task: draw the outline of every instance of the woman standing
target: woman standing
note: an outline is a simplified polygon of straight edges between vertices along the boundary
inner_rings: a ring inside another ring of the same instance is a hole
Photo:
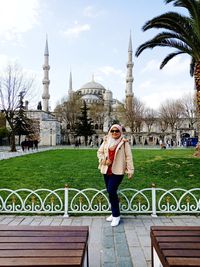
[[[128,175],[128,179],[132,178],[134,171],[131,148],[128,142],[128,140],[123,137],[122,127],[117,124],[113,124],[108,133],[100,147],[97,154],[99,161],[99,168],[104,177],[106,188],[109,196],[109,200],[111,205],[112,214],[105,219],[111,222],[111,226],[116,226],[120,223],[120,218],[119,201],[117,193],[118,188],[122,180],[125,173]]]

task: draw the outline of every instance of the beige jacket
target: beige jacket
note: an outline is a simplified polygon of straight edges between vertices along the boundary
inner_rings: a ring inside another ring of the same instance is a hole
[[[134,173],[134,169],[132,155],[131,148],[129,144],[127,139],[123,138],[116,148],[115,156],[112,165],[112,172],[117,175],[130,174],[132,175]],[[106,174],[108,169],[108,165],[105,165],[105,161],[108,157],[108,147],[107,138],[105,138],[105,139],[98,150],[97,155],[97,156],[99,160],[99,168],[102,174]]]

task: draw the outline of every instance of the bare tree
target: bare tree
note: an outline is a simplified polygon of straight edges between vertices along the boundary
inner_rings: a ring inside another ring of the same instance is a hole
[[[145,106],[140,100],[135,97],[134,96],[133,103],[133,107],[132,111],[127,111],[126,116],[127,114],[127,124],[131,129],[132,132],[140,132],[142,123],[143,121]]]
[[[103,128],[104,119],[105,115],[105,108],[103,104],[103,103],[99,104],[92,104],[89,106],[89,110],[88,113],[91,119],[101,127],[99,128]]]
[[[156,120],[157,114],[155,110],[150,108],[146,108],[144,111],[144,120],[146,124],[148,129],[148,133],[152,132],[151,131],[152,126]]]
[[[25,78],[25,74],[19,66],[15,64],[16,65],[8,65],[6,69],[2,74],[0,77],[0,108],[2,112],[3,112],[8,123],[10,128],[10,143],[11,151],[16,151],[15,136],[16,131],[15,124],[15,116],[16,112],[19,108],[19,96],[21,92],[23,92],[24,97],[29,91],[32,87],[33,83],[33,79],[29,79]]]
[[[196,98],[194,94],[188,93],[190,94],[184,95],[181,99],[181,103],[183,107],[183,117],[187,119],[189,121],[191,129],[192,128],[193,128],[195,123],[197,122],[197,113]]]
[[[54,110],[56,118],[62,123],[62,134],[66,136],[67,137],[70,132],[72,132],[71,133],[75,131],[76,125],[80,111],[81,105],[82,107],[82,102],[79,95],[75,94],[72,94],[69,99],[68,99],[62,103],[56,106],[55,110]]]
[[[180,119],[182,114],[182,106],[180,100],[176,100],[168,99],[165,103],[161,104],[160,108],[159,109],[159,115],[160,121],[163,121],[165,126],[168,125],[170,126],[172,132],[174,132],[174,129],[178,127],[180,123]]]

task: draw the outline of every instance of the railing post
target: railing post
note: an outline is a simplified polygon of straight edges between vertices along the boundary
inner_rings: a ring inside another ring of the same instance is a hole
[[[156,186],[153,182],[152,187],[152,212],[151,216],[153,217],[157,217],[156,210]]]
[[[64,193],[64,213],[63,217],[69,217],[68,210],[68,203],[69,205],[68,200],[68,195],[69,189],[67,184],[65,184]]]

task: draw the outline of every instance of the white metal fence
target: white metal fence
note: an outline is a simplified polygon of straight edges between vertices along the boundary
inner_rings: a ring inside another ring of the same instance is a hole
[[[31,190],[27,189],[21,189],[15,190],[0,188],[0,214],[4,213],[9,214],[19,214],[23,213],[32,214],[62,214],[67,217],[71,214],[102,214],[109,213],[110,211],[108,196],[105,189],[101,190],[98,190],[94,188],[89,188],[81,190],[70,188],[67,187],[54,190],[44,189]],[[200,188],[195,188],[188,190],[177,188],[166,190],[165,189],[152,187],[139,190],[131,188],[123,189],[119,190],[120,208],[122,214],[151,214],[153,217],[160,213],[165,214],[196,214],[200,213]]]

